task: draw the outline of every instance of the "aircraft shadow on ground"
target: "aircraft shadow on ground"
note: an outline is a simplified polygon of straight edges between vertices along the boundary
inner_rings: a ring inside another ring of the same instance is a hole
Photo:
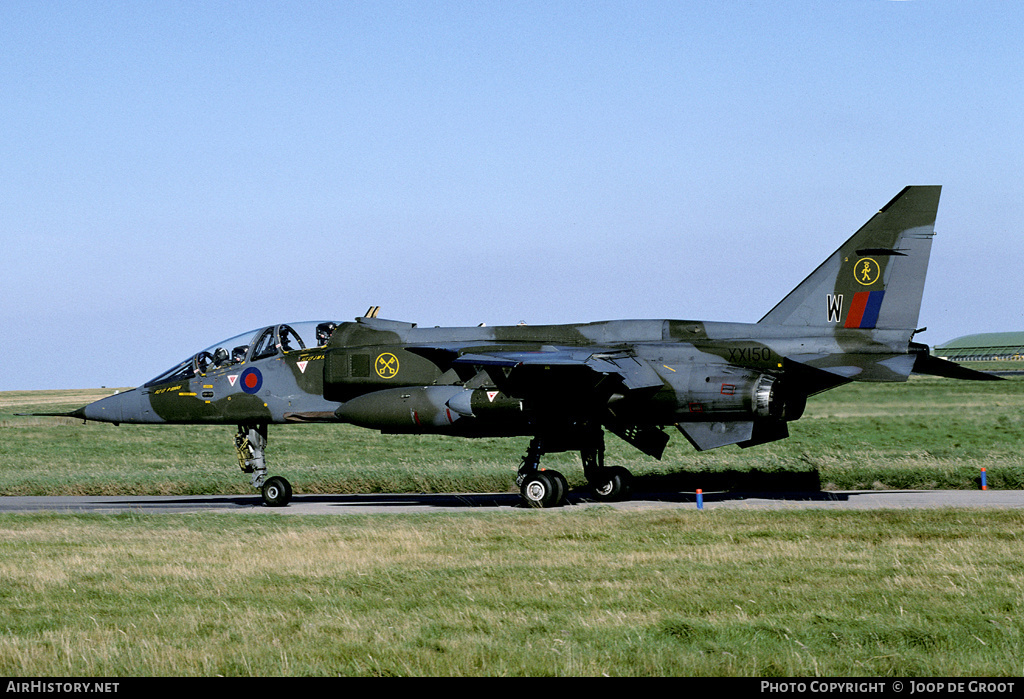
[[[696,489],[702,489],[704,502],[718,502],[751,498],[808,501],[833,501],[846,500],[847,496],[839,493],[822,491],[818,471],[792,472],[765,472],[757,470],[742,471],[724,471],[712,473],[690,473],[635,477],[631,501],[672,502],[696,502]],[[314,495],[302,496],[304,502],[318,502],[340,506],[373,504],[379,506],[399,506],[413,504],[440,507],[527,507],[517,493],[459,494],[410,494],[352,495]],[[584,486],[570,489],[567,498],[569,504],[582,504],[596,501],[590,489]]]
[[[848,499],[845,494],[823,491],[818,471],[786,472],[764,471],[754,469],[741,471],[730,470],[707,473],[694,472],[636,477],[634,481],[632,501],[670,502],[697,502],[697,490],[701,490],[703,502],[719,502],[748,499],[754,497],[761,499],[805,501],[839,501]],[[588,497],[590,492],[582,488],[579,496],[584,499]]]
[[[773,472],[750,470],[707,473],[686,473],[635,477],[631,502],[696,502],[696,489],[701,489],[704,502],[720,502],[753,498],[804,501],[838,501],[848,499],[846,494],[822,491],[818,471],[790,472]],[[378,507],[418,506],[444,508],[509,507],[527,507],[516,492],[502,493],[383,493],[361,494],[296,494],[296,502],[339,507],[373,506]],[[204,506],[250,508],[264,506],[259,495],[233,496],[225,495],[202,498]],[[590,489],[581,485],[570,489],[567,499],[569,505],[597,502]],[[195,507],[195,497],[162,499],[150,505],[156,507]],[[139,506],[137,502],[121,504]]]

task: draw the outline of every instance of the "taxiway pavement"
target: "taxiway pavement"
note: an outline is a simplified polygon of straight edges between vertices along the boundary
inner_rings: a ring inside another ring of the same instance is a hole
[[[132,513],[255,512],[282,515],[338,515],[400,513],[489,511],[510,511],[527,509],[517,494],[511,493],[467,494],[331,494],[295,495],[288,507],[266,507],[258,495],[138,496],[0,496],[0,513],[56,512],[61,513]],[[881,491],[863,491],[704,493],[701,501],[705,510],[726,509],[777,510],[800,509],[860,510],[926,508],[989,508],[1024,509],[1024,491],[893,490]],[[608,507],[625,510],[675,509],[697,509],[697,494],[680,492],[638,493],[629,501],[616,503],[595,502],[585,491],[570,493],[565,509]]]

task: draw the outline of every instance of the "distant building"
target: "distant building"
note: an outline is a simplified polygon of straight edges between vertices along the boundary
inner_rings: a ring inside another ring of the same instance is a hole
[[[932,353],[936,356],[947,359],[960,361],[1009,360],[1024,360],[1024,332],[1005,332],[1003,333],[986,333],[963,336],[934,347]]]

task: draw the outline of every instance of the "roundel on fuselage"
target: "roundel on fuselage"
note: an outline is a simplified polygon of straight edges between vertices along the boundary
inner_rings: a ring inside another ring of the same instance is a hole
[[[239,383],[242,390],[249,394],[254,394],[258,392],[262,386],[263,379],[261,373],[258,368],[253,367],[249,367],[239,376]]]

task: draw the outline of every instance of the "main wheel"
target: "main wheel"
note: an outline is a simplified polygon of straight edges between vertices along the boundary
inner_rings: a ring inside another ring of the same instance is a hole
[[[604,501],[618,501],[627,500],[632,492],[632,474],[626,469],[622,467],[610,467],[603,470],[591,483],[595,498]]]
[[[556,502],[559,506],[564,505],[567,501],[567,497],[569,490],[569,486],[566,478],[559,471],[548,470],[544,472],[553,480],[558,491],[558,497]]]
[[[538,508],[548,508],[558,506],[564,496],[561,484],[557,478],[553,478],[546,471],[538,471],[526,477],[521,486],[521,496],[527,505]]]
[[[266,481],[262,489],[262,496],[266,505],[272,507],[281,507],[285,506],[290,502],[292,495],[292,489],[290,484],[285,478],[278,476],[273,476]]]

